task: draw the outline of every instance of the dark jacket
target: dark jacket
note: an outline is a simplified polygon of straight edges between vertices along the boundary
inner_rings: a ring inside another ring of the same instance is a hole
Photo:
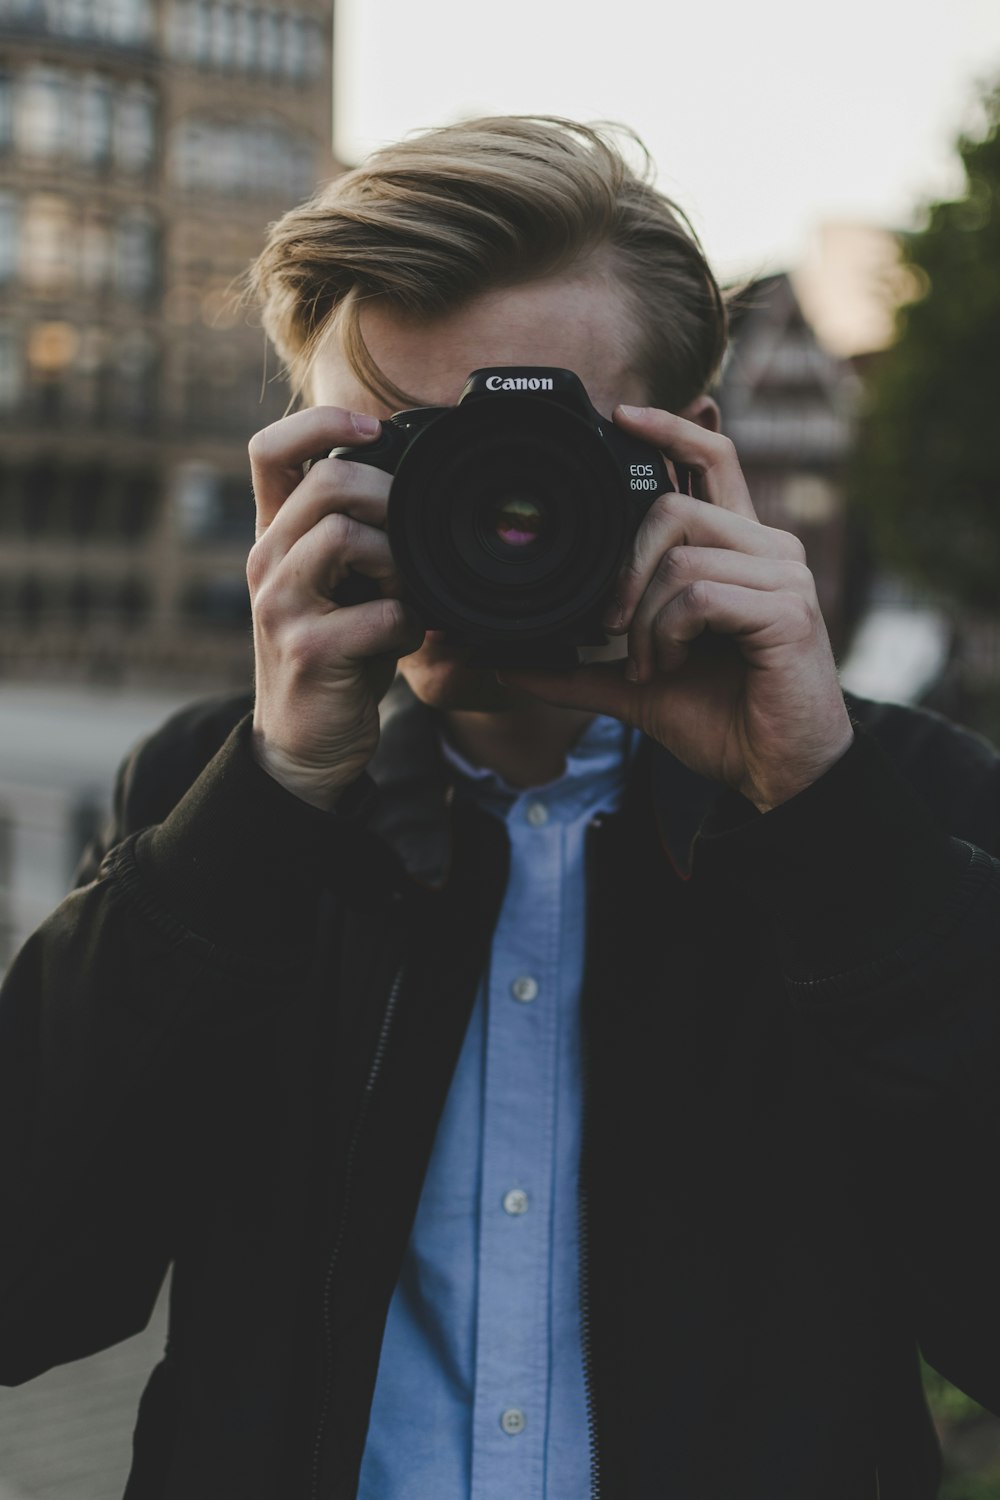
[[[985,743],[926,713],[855,703],[856,744],[816,785],[764,817],[647,744],[635,761],[623,810],[589,829],[582,1295],[596,1487],[603,1500],[923,1500],[937,1491],[938,1453],[921,1391],[917,1351],[979,1401],[1000,1412],[1000,1238],[996,1207],[1000,1063],[1000,760]],[[441,1110],[503,892],[507,853],[503,828],[451,790],[427,711],[410,702],[388,724],[373,772],[379,788],[326,815],[289,796],[252,761],[245,697],[189,709],[141,747],[122,770],[107,857],[27,944],[7,978],[0,1015],[0,1138],[4,1215],[0,1261],[0,1379],[14,1384],[142,1329],[172,1261],[170,1340],[141,1403],[128,1500],[346,1500],[354,1494],[384,1324]]]

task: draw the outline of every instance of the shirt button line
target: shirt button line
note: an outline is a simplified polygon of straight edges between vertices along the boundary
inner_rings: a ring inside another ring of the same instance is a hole
[[[512,1216],[520,1216],[527,1212],[529,1204],[528,1194],[523,1189],[511,1189],[504,1196],[502,1203],[505,1212]]]
[[[500,1417],[500,1424],[504,1432],[512,1436],[520,1434],[526,1426],[525,1414],[520,1409],[510,1408],[503,1411]]]

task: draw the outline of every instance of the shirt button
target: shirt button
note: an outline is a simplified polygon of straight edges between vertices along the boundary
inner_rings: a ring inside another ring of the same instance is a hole
[[[527,1212],[529,1202],[527,1193],[520,1189],[512,1189],[507,1192],[503,1199],[503,1208],[509,1215],[518,1216]]]
[[[532,976],[521,976],[512,981],[511,990],[514,998],[523,1003],[531,1002],[537,997],[539,990],[538,982]]]
[[[528,823],[533,827],[540,827],[547,823],[549,816],[548,810],[542,802],[533,802],[528,805],[525,815]]]
[[[518,1408],[509,1408],[502,1412],[500,1419],[500,1424],[504,1432],[510,1435],[518,1435],[524,1430],[526,1423],[525,1414]]]

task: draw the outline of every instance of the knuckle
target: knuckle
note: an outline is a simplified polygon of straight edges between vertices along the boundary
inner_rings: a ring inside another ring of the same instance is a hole
[[[266,550],[263,544],[263,536],[253,544],[248,553],[246,567],[246,574],[248,585],[252,594],[259,590],[267,574],[267,561]]]
[[[783,556],[788,560],[793,562],[806,563],[806,549],[800,538],[793,533],[786,531],[778,531],[780,539]]]
[[[796,634],[806,634],[812,631],[819,616],[818,604],[814,604],[797,592],[786,592],[782,598],[782,604],[785,615]]]
[[[248,453],[251,463],[255,467],[261,467],[267,464],[273,458],[276,444],[275,437],[275,431],[278,424],[274,423],[256,432],[251,437],[248,444]]]
[[[664,554],[660,561],[657,571],[662,580],[668,582],[684,578],[691,572],[691,560],[688,550],[683,547],[673,547]]]
[[[351,517],[341,512],[329,512],[323,516],[318,524],[324,542],[334,551],[342,551],[349,546],[358,527]]]
[[[284,612],[279,594],[271,582],[264,582],[252,595],[252,606],[254,619],[265,631],[272,632],[283,616]]]
[[[387,633],[395,633],[404,630],[407,624],[405,608],[401,600],[393,597],[384,597],[381,601],[380,622],[381,628]]]
[[[683,496],[676,491],[671,490],[663,493],[656,498],[646,516],[661,523],[672,521],[683,510],[683,502],[687,497]]]
[[[641,556],[632,553],[622,566],[619,577],[619,592],[623,595],[629,595],[635,588],[644,575],[644,570]]]
[[[309,472],[320,481],[324,489],[340,493],[349,492],[356,487],[358,466],[342,459],[325,456],[312,461]]]
[[[293,677],[307,678],[329,655],[328,643],[311,619],[300,619],[289,625],[282,642],[282,654]]]
[[[680,597],[684,606],[688,613],[696,615],[701,614],[709,605],[711,594],[711,590],[709,582],[703,579],[696,579],[687,585]]]
[[[793,588],[805,596],[813,595],[815,590],[815,581],[811,570],[804,560],[792,559],[788,565],[791,584]]]

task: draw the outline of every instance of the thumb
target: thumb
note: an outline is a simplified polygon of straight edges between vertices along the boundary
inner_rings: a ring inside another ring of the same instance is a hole
[[[628,723],[635,723],[636,685],[625,680],[623,660],[578,667],[567,671],[541,671],[517,669],[501,669],[496,672],[497,679],[504,685],[526,692],[554,706],[572,708],[616,717]]]

